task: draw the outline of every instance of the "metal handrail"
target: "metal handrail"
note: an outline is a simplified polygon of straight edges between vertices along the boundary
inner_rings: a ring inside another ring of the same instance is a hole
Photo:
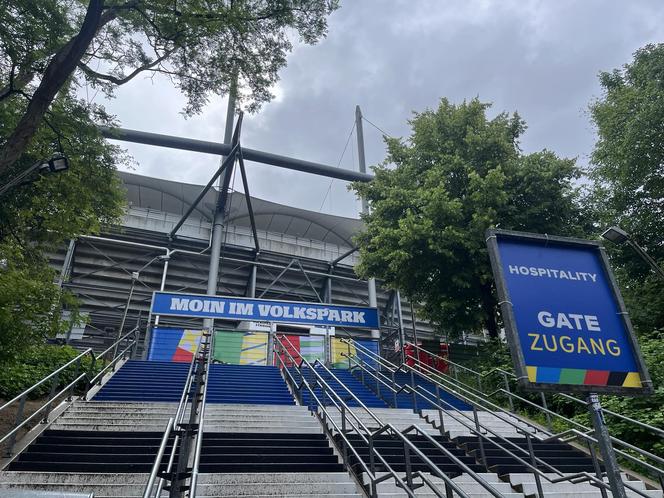
[[[170,417],[167,423],[158,451],[155,461],[152,468],[143,494],[143,498],[148,498],[153,487],[162,460],[165,452],[169,437],[174,425],[174,418]],[[159,494],[155,495],[159,497]]]
[[[408,344],[432,357],[436,358],[449,364],[467,371],[478,377],[486,378],[497,372],[504,376],[508,376],[516,380],[516,375],[512,372],[501,369],[496,367],[486,372],[482,373],[465,366],[452,361],[430,352],[411,342],[405,342]],[[621,414],[605,408],[602,408],[603,413],[639,426],[652,432],[664,438],[664,429],[660,428]],[[574,396],[564,393],[555,393],[563,398],[578,404],[586,405],[585,401]],[[509,390],[504,393],[520,400],[524,399]],[[421,361],[411,355],[407,355],[410,359]],[[446,375],[440,371],[439,374]]]
[[[645,450],[620,439],[610,436],[612,442],[637,453],[648,459],[654,460],[659,464],[664,466],[664,459]],[[640,465],[661,477],[664,476],[664,471],[639,458],[627,452],[617,449],[613,449],[617,454],[631,461]],[[534,428],[550,436],[549,439],[557,436],[551,432],[539,428],[526,419],[516,414],[511,413],[501,407],[485,399],[481,401],[497,410],[516,418]],[[587,441],[591,440],[597,442],[586,433],[594,431],[573,420],[564,419],[582,430],[572,429],[564,431],[560,434],[572,433],[578,435],[572,439],[579,439],[584,434],[583,438]],[[538,405],[528,400],[523,399],[528,404],[557,417],[563,418],[561,415]],[[463,389],[456,386],[445,388],[455,393],[456,396],[461,397],[458,391]],[[442,385],[435,380],[427,376],[423,376],[429,381],[436,384]],[[432,371],[428,365],[424,364],[419,366]],[[510,421],[501,417],[497,417],[509,423]],[[470,395],[477,396],[470,392]],[[414,368],[408,365],[408,368]]]
[[[291,372],[278,352],[275,356],[281,364],[281,370],[287,374],[291,381],[291,385],[299,391],[301,400],[301,390],[304,386],[315,401],[318,408],[316,415],[320,419],[319,410],[323,412],[322,425],[329,431],[327,424],[331,424],[339,436],[344,442],[344,451],[341,452],[347,466],[352,472],[352,466],[348,463],[347,448],[351,451],[360,465],[371,481],[372,496],[377,496],[376,484],[393,476],[397,486],[403,489],[410,498],[415,498],[414,494],[374,447],[370,440],[371,432],[361,421],[352,410],[350,410],[340,398],[334,399],[325,389],[329,387],[322,377],[314,370],[309,362],[300,355],[299,365],[278,337],[275,337],[275,345],[281,346],[282,352],[288,355],[296,369],[299,371],[302,382],[299,386]],[[373,470],[369,468],[353,445],[346,436],[347,432],[344,428],[345,422],[345,417],[348,412],[355,418],[358,423],[365,431],[367,435],[359,431],[351,420],[351,424],[357,433],[370,448],[370,454],[378,458],[387,470],[387,474],[382,478],[377,477]],[[315,391],[307,380],[305,374],[301,372],[302,364],[310,369],[326,394],[340,411],[342,416],[342,429],[338,426],[321,401]],[[336,394],[331,388],[330,393]]]
[[[42,422],[47,423],[52,407],[53,400],[57,399],[69,392],[68,401],[71,400],[74,388],[80,383],[87,379],[87,385],[85,391],[85,396],[89,392],[93,385],[100,379],[110,366],[115,366],[120,359],[124,358],[126,353],[136,347],[138,343],[138,334],[139,329],[137,326],[126,334],[119,338],[108,348],[99,354],[95,354],[92,348],[87,348],[71,360],[59,367],[0,407],[0,413],[18,401],[19,405],[16,416],[14,427],[0,439],[0,445],[9,442],[6,452],[7,457],[12,455],[18,432],[39,415],[43,417]],[[29,394],[51,380],[51,391],[46,402],[29,416],[23,419],[23,414],[25,403]],[[91,377],[96,361],[129,337],[134,334],[133,340],[119,353],[113,359],[97,376]],[[73,365],[76,365],[75,379],[62,389],[56,392],[57,386],[59,382],[60,374]],[[82,361],[86,356],[90,356],[91,361],[89,372],[78,373],[81,367]]]
[[[170,418],[162,436],[161,445],[166,445],[173,428],[180,424],[185,414],[185,407],[186,402],[189,397],[193,381],[193,371],[196,360],[202,344],[202,339],[198,345],[196,350],[193,355],[188,370],[186,379],[174,417]],[[163,452],[160,457],[159,453],[153,463],[148,482],[144,489],[143,498],[149,498],[152,494],[152,486],[154,483],[153,475],[156,476],[160,467],[163,456]],[[173,443],[166,470],[166,474],[171,472],[180,439],[180,434],[176,434]],[[164,485],[165,480],[162,476],[158,482],[155,496],[159,497]]]
[[[197,486],[199,473],[199,468],[202,450],[202,443],[204,434],[205,414],[209,381],[209,377],[214,348],[214,336],[211,332],[206,346],[207,350],[207,354],[205,366],[205,371],[203,375],[203,391],[200,406],[200,410],[198,418],[198,431],[196,435],[195,448],[192,469],[192,473],[190,481],[190,489],[189,498],[195,498],[197,490]]]
[[[387,430],[389,430],[393,435],[402,440],[403,444],[407,446],[423,461],[432,469],[433,473],[445,481],[446,487],[451,487],[459,496],[464,497],[468,496],[460,488],[429,459],[403,434],[390,424],[384,424],[367,408],[362,405],[381,426],[375,431],[368,430],[355,414],[336,393],[332,390],[332,394],[336,397],[343,408],[341,412],[343,418],[348,411],[355,418],[368,434],[369,439],[358,432],[361,438],[368,443],[376,436]],[[439,449],[450,458],[465,471],[467,472],[481,485],[494,496],[500,498],[502,495],[475,473],[464,463],[446,448],[441,445],[427,434],[424,435]],[[317,379],[324,381],[309,362],[300,355],[300,366],[304,363],[312,370]],[[429,480],[423,479],[424,484],[432,488],[437,496],[442,496]],[[292,360],[293,364],[298,365],[289,352],[277,338],[277,341]],[[370,451],[373,450],[376,455],[382,460],[388,469],[389,466],[370,443]],[[424,432],[416,426],[412,426],[406,430],[411,431],[415,429],[421,433]],[[327,371],[342,385],[342,384],[323,364],[323,368]],[[407,476],[408,484],[412,485],[412,476]],[[319,403],[319,405],[327,415],[324,405]],[[312,395],[315,396],[314,392],[307,383]],[[334,426],[338,429],[338,426],[331,420]],[[283,359],[279,358],[283,364]],[[339,406],[335,401],[335,406]],[[406,457],[408,460],[408,455],[406,452]],[[372,478],[375,479],[375,474]],[[303,380],[306,381],[302,375]],[[342,426],[344,421],[342,420]]]
[[[480,447],[481,459],[486,463],[483,445],[484,440],[501,449],[507,454],[532,471],[535,476],[538,485],[538,489],[541,488],[540,479],[542,476],[551,482],[566,481],[571,481],[572,477],[564,475],[557,469],[534,455],[532,451],[532,446],[529,442],[529,450],[527,451],[489,428],[483,427],[483,429],[520,452],[525,453],[530,457],[531,463],[525,460],[508,449],[492,440],[487,436],[481,433],[479,421],[475,417],[475,428],[472,427],[461,420],[462,425],[470,429],[472,433],[476,434],[480,443]],[[444,408],[437,403],[418,392],[417,394],[423,397],[440,411],[445,409],[447,414],[456,420],[459,420],[448,411],[451,410],[466,418],[470,418],[452,405],[444,400],[436,398],[439,401],[449,406],[449,408]],[[602,489],[609,489],[608,485],[596,477],[584,472],[573,476],[581,476],[586,480],[593,482]],[[550,476],[539,470],[538,465],[545,467],[561,477],[556,480],[551,480]],[[527,438],[531,437],[529,433],[524,433]],[[427,393],[432,394],[430,392],[425,390]]]
[[[379,357],[377,359],[384,363],[388,363],[397,369],[404,367],[411,371],[411,372],[424,378],[435,385],[453,392],[455,396],[470,404],[476,409],[475,404],[477,403],[470,400],[465,396],[458,394],[458,386],[455,386],[456,389],[451,389],[441,384],[437,381],[423,374],[413,367],[406,364],[399,367]],[[614,450],[619,454],[633,461],[642,465],[662,477],[662,470],[655,467],[620,450]],[[616,438],[612,438],[612,441],[624,445],[629,448],[640,453],[646,457],[655,457],[656,461],[660,458]],[[510,417],[514,417],[525,423],[531,427],[544,433],[548,433],[527,421],[508,412],[503,408],[490,402],[486,402],[490,405],[492,405],[498,410],[507,413]],[[575,434],[576,439],[582,439],[588,444],[597,443],[597,440],[580,431],[573,430]],[[609,489],[607,484],[593,476],[589,474],[584,476],[584,480],[591,480],[593,484],[604,489]],[[508,423],[514,427],[529,438],[530,434],[523,431],[523,429],[508,419],[505,419],[494,412],[494,415]],[[564,477],[564,475],[544,462],[540,462],[538,458],[534,458],[534,455],[530,455],[533,462],[541,463],[548,467],[553,469],[556,473],[562,476],[559,480],[570,480],[570,477]],[[522,451],[525,452],[522,448],[518,447],[508,440],[497,434],[488,428],[482,427],[485,431],[490,432],[500,439]],[[364,353],[375,357],[377,355],[372,351],[359,344],[355,343],[356,350],[360,350]],[[516,458],[529,467],[533,467],[527,462],[523,461],[518,457],[505,448],[500,446],[494,440],[492,443]],[[469,419],[469,417],[442,399],[441,401],[436,394],[438,400],[450,406],[453,411],[464,417]],[[481,438],[485,438],[485,436],[461,420],[460,422],[474,433]],[[639,490],[625,483],[627,488],[636,492],[642,496],[647,496]],[[418,392],[418,394],[426,399],[432,404],[436,405],[440,412],[443,408],[439,405]],[[420,363],[420,368],[424,367],[429,370],[433,370],[427,365],[422,363],[416,358],[412,358]],[[445,409],[447,414],[459,422],[458,418],[453,415],[449,409]],[[416,389],[422,389],[431,396],[434,394],[421,386],[416,386]],[[550,477],[543,474],[538,469],[538,472],[551,482]],[[595,454],[591,450],[591,456],[595,462],[596,457]],[[552,437],[548,439],[555,439],[555,435],[548,434]],[[365,362],[362,358],[358,356],[360,362]],[[480,428],[476,419],[475,425]],[[476,396],[473,392],[468,394]],[[348,342],[344,338],[342,341]],[[350,341],[355,342],[351,338]],[[442,412],[441,417],[442,420]]]

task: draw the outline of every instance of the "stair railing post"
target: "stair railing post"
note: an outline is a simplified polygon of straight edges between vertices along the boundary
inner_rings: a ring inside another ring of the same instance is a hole
[[[510,386],[508,376],[506,372],[502,372],[502,376],[504,380],[505,387],[508,394],[507,393],[509,408],[510,406],[510,411],[514,412],[514,403],[511,394]]]
[[[413,485],[412,466],[410,452],[408,446],[406,442],[406,438],[405,436],[403,444],[405,461],[406,469],[406,478],[408,487],[413,491]]]
[[[486,457],[483,439],[481,435],[481,431],[479,421],[479,417],[477,412],[477,408],[473,405],[473,413],[475,428],[479,443],[481,459],[486,468],[488,469],[488,462]]]
[[[375,469],[374,441],[373,436],[370,432],[367,437],[368,442],[369,454],[369,459],[370,459],[369,463],[370,467],[369,467],[372,474],[375,475],[376,470]]]
[[[541,478],[537,470],[538,466],[531,438],[531,436],[528,432],[524,432],[526,439],[531,462],[534,468],[533,472],[535,479],[538,494],[538,498],[544,498],[544,494],[541,481]]]
[[[74,378],[76,378],[79,376],[81,365],[81,358],[79,357],[75,364],[75,369]],[[67,401],[70,402],[72,401],[73,391],[76,385],[72,385],[68,391]]]
[[[394,408],[398,408],[398,404],[397,397],[396,389],[393,389],[392,394],[393,394],[393,400]],[[395,373],[393,370],[391,373],[392,387],[394,388],[396,384],[395,377]]]
[[[14,428],[18,427],[23,421],[24,410],[27,397],[27,393],[20,397],[18,409],[16,415]],[[13,454],[13,450],[16,440],[16,433],[14,433],[7,442],[5,456],[10,458]]]
[[[341,406],[342,426],[342,433],[346,434],[347,430],[346,429],[346,410],[345,405],[342,404]]]
[[[55,374],[55,375],[51,384],[51,388],[45,412],[41,423],[44,424],[48,423],[48,418],[50,414],[52,406],[52,402],[55,395],[57,387],[59,383],[60,372]]]
[[[542,405],[545,410],[545,414],[547,423],[547,428],[550,432],[552,429],[552,422],[550,414],[548,410],[548,407],[546,398],[545,394],[542,390],[540,393],[542,402]]]
[[[415,383],[414,374],[413,370],[410,371],[411,383],[411,389],[413,406],[413,410],[416,414],[418,412],[417,405],[417,395],[415,387]]]
[[[445,485],[445,490],[446,498],[453,498],[453,491],[449,483],[446,480]]]
[[[440,389],[438,384],[436,382],[435,386],[436,390],[436,403],[438,408],[439,420],[439,430],[441,435],[445,435],[445,426],[444,419],[440,394]]]
[[[347,344],[348,365],[348,367],[349,371],[350,371],[352,367],[351,358],[351,346],[349,341],[345,344]]]

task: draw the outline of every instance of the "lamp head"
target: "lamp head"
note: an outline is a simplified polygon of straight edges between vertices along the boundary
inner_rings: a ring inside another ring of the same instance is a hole
[[[50,171],[54,173],[64,171],[68,169],[69,165],[67,157],[61,153],[56,153],[48,162],[48,167]]]
[[[621,244],[629,240],[629,234],[628,234],[618,226],[612,226],[600,235],[605,239],[616,244]]]

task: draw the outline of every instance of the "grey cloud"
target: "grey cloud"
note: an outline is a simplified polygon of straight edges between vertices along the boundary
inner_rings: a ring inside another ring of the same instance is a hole
[[[349,1],[330,20],[329,37],[316,46],[297,46],[274,92],[279,96],[258,114],[244,118],[243,143],[248,146],[337,166],[353,121],[355,104],[360,104],[366,117],[384,130],[396,136],[407,136],[411,111],[435,106],[442,96],[456,102],[476,97],[494,103],[493,112],[518,111],[530,126],[521,143],[527,152],[547,148],[585,163],[595,138],[585,111],[589,102],[599,95],[597,72],[612,69],[628,61],[637,48],[663,39],[661,1],[624,2],[599,0],[515,1]],[[166,80],[139,80],[118,92],[118,98],[108,105],[126,127],[211,140],[222,138],[225,103],[219,98],[202,115],[185,121],[179,114],[183,100]],[[330,180],[259,165],[249,166],[252,195],[305,208],[319,210]],[[131,145],[127,147],[140,164],[136,172],[203,184],[219,162],[215,157]],[[355,217],[360,205],[342,182],[334,181],[323,210]],[[368,164],[383,161],[385,152],[380,132],[365,123]],[[357,169],[354,140],[339,166]]]

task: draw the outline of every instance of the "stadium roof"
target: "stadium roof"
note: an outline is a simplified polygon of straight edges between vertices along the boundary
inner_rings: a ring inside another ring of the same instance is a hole
[[[277,233],[345,246],[353,246],[351,237],[363,228],[362,220],[305,210],[251,197],[257,229]],[[201,191],[202,186],[139,175],[120,171],[120,177],[126,188],[129,205],[173,214],[182,215]],[[245,196],[242,192],[233,192],[228,202],[229,210],[228,221],[234,225],[251,227]],[[192,214],[190,218],[212,221],[217,194],[217,189],[209,191]]]

